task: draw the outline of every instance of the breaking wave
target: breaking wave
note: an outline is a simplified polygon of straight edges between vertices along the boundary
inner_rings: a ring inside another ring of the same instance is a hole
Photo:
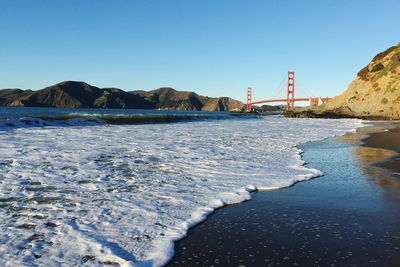
[[[107,127],[104,121],[93,118],[93,127],[31,127],[14,131],[8,131],[0,133],[0,241],[0,266],[51,266],[58,265],[79,266],[83,265],[100,266],[107,264],[126,266],[163,266],[173,256],[175,240],[184,237],[190,227],[205,219],[216,208],[250,199],[252,191],[282,188],[322,175],[321,171],[304,166],[298,145],[303,143],[343,134],[363,125],[361,121],[353,120],[289,119],[273,117],[259,120],[202,120],[190,123],[130,125],[120,124]],[[21,118],[24,124],[43,126],[51,119]],[[81,118],[60,119],[58,123],[67,122],[79,125]]]
[[[0,119],[0,130],[6,130],[20,128],[55,126],[59,127],[66,126],[90,126],[107,124],[118,125],[141,124],[171,123],[206,120],[222,120],[243,117],[235,114],[211,115],[187,114],[183,115],[171,114],[150,115],[146,114],[126,115],[113,115],[91,114],[86,114],[72,113],[70,114],[51,116],[26,117],[7,119]]]

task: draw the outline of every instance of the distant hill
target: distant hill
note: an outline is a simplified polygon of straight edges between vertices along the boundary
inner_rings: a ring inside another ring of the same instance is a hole
[[[50,107],[71,108],[104,108],[149,109],[184,110],[230,111],[242,111],[245,105],[239,101],[227,97],[213,98],[198,95],[194,92],[178,91],[172,88],[167,87],[149,91],[140,91],[126,92],[120,89],[114,88],[105,88],[101,89],[83,82],[73,81],[65,81],[36,91],[16,89],[6,89],[0,90],[0,106]]]
[[[357,117],[375,119],[400,119],[400,43],[376,55],[367,66],[358,72],[356,79],[352,81],[347,90],[324,105],[318,107],[301,109],[295,112],[294,116],[323,117]]]
[[[31,94],[32,94],[33,91],[29,90],[13,89],[2,89],[4,90],[0,90],[0,105],[7,106],[20,106],[21,104],[20,99],[21,99]]]
[[[203,110],[219,111],[223,111],[227,110],[232,111],[242,111],[244,108],[244,104],[241,102],[237,100],[227,97],[220,97],[218,98],[207,98],[205,102],[204,100],[204,105]]]
[[[202,110],[204,104],[201,100],[202,97],[193,92],[179,91],[169,87],[165,87],[154,90],[148,92],[142,91],[131,92],[131,94],[137,95],[145,98],[146,100],[152,102],[155,108],[173,110]]]

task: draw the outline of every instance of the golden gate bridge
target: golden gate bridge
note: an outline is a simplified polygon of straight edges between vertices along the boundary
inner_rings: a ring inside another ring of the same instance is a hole
[[[281,102],[286,102],[286,111],[294,111],[295,102],[303,102],[308,101],[310,106],[318,106],[325,103],[332,98],[326,97],[313,97],[299,98],[295,98],[295,71],[288,71],[287,82],[286,98],[275,99],[259,100],[255,101],[251,98],[253,98],[253,94],[252,87],[248,87],[247,91],[246,112],[252,112],[252,106],[261,104]]]

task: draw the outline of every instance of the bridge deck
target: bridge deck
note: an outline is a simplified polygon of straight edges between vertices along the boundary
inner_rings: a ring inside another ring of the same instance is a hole
[[[252,105],[267,103],[278,102],[285,102],[288,100],[284,99],[274,99],[270,100],[264,100],[256,101],[249,103]],[[311,99],[309,98],[295,98],[294,101],[308,101]]]

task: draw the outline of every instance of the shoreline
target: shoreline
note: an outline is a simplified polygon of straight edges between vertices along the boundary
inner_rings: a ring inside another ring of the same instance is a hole
[[[298,180],[287,186],[277,187],[256,187],[252,185],[243,186],[233,192],[241,196],[243,198],[233,203],[226,203],[219,199],[210,200],[214,207],[201,207],[192,213],[192,216],[184,222],[184,229],[173,229],[164,236],[170,236],[167,241],[171,243],[166,246],[163,242],[159,242],[160,249],[169,251],[172,255],[167,255],[160,258],[158,257],[138,263],[143,264],[154,261],[156,259],[156,266],[169,266],[175,257],[175,244],[186,238],[191,230],[206,222],[208,218],[218,211],[231,206],[239,205],[252,200],[252,195],[261,192],[277,191],[293,187],[300,183],[309,181],[325,175],[318,170],[306,168],[306,163],[303,159],[302,155],[304,151],[300,147],[305,144],[316,142],[317,141],[308,141],[308,142],[296,145],[295,148],[298,149],[298,156],[300,157],[301,163],[297,168],[302,168],[316,172],[307,177],[302,180]],[[154,252],[158,249],[153,249],[154,254],[158,254]],[[335,138],[338,136],[334,136],[330,138]],[[351,133],[350,132],[344,135]]]
[[[291,188],[300,183],[306,182],[320,177],[324,176],[324,173],[317,169],[311,168],[307,168],[307,164],[304,160],[302,155],[304,152],[301,147],[307,144],[322,141],[331,138],[336,138],[355,133],[359,129],[366,127],[365,125],[347,132],[343,135],[328,137],[318,141],[308,141],[297,145],[294,147],[298,150],[296,155],[299,156],[300,164],[295,167],[307,170],[312,172],[304,177],[302,180],[295,181],[289,185],[280,187],[256,187],[252,185],[244,186],[234,191],[242,196],[242,200],[232,203],[227,203],[223,202],[219,199],[214,199],[210,202],[215,203],[212,208],[206,208],[202,207],[195,211],[189,219],[185,221],[185,227],[184,231],[174,229],[168,234],[166,236],[170,235],[169,241],[172,243],[166,246],[161,242],[161,247],[164,251],[167,246],[167,251],[170,251],[171,255],[157,259],[156,266],[165,266],[169,266],[175,257],[175,247],[178,242],[187,238],[191,230],[206,222],[210,216],[211,216],[216,212],[224,208],[232,206],[239,205],[252,200],[252,195],[261,192],[279,191],[285,189]]]
[[[289,187],[279,188],[280,189],[287,189],[285,190],[269,190],[265,192],[261,190],[255,190],[254,196],[250,201],[239,203],[241,205],[230,206],[231,205],[225,206],[225,209],[220,208],[215,210],[207,219],[189,230],[187,237],[175,242],[175,253],[173,258],[166,266],[179,266],[179,264],[184,264],[188,266],[205,266],[199,263],[199,254],[204,253],[205,259],[212,260],[212,256],[206,256],[207,254],[205,250],[193,248],[187,249],[188,242],[191,240],[195,240],[200,236],[207,235],[203,230],[198,230],[198,228],[207,228],[207,231],[212,231],[208,225],[216,222],[213,221],[221,219],[219,214],[222,213],[228,217],[232,216],[230,210],[235,209],[243,210],[245,208],[240,208],[242,205],[251,206],[250,211],[258,208],[251,204],[257,198],[261,198],[271,193],[276,195],[288,190],[300,187],[304,188],[313,182],[309,180],[309,183],[300,183],[298,182]],[[369,126],[363,127],[355,133],[349,133],[344,136],[334,137],[334,139],[343,139],[342,141],[349,143],[358,147],[371,148],[368,146],[376,146],[372,149],[383,150],[381,149],[396,151],[396,155],[392,152],[386,153],[384,159],[386,165],[392,158],[399,159],[400,157],[400,147],[394,147],[389,144],[395,143],[397,142],[390,142],[383,148],[379,146],[379,141],[377,142],[376,136],[383,135],[394,132],[395,137],[400,136],[400,124],[388,125],[388,121],[381,124],[374,123],[374,126]],[[226,266],[231,265],[232,261],[226,262],[222,260],[218,260],[217,262],[213,262],[218,266]],[[374,169],[376,164],[382,164],[380,161],[379,163],[370,161],[362,163],[366,166],[373,165]],[[192,252],[198,256],[196,257],[186,257],[184,255]],[[224,237],[222,240],[218,240],[219,243],[224,244]],[[319,179],[311,179],[311,180],[320,182],[321,178]],[[197,264],[192,260],[195,258],[197,259]],[[232,230],[228,230],[227,234],[232,232]],[[391,130],[385,131],[388,127]],[[307,162],[304,167],[310,164]],[[307,144],[303,145],[299,147],[307,146]],[[211,244],[215,241],[211,239]],[[325,141],[316,141],[320,143]],[[276,266],[272,264],[267,266]],[[200,231],[200,235],[196,233]],[[250,236],[254,234],[250,232]],[[381,165],[381,168],[386,166]],[[279,264],[285,263],[284,261]],[[265,195],[261,197],[260,195]]]

